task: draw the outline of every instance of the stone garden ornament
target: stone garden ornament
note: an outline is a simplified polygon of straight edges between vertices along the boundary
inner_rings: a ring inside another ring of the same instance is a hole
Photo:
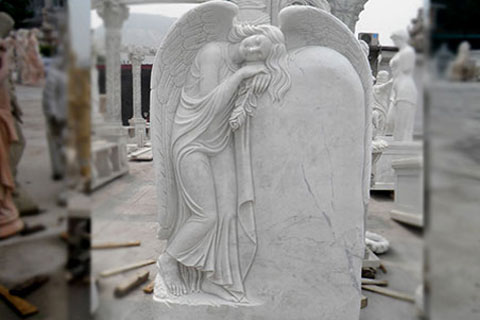
[[[326,315],[333,314],[343,319],[358,318],[361,262],[364,248],[363,228],[370,173],[371,120],[371,79],[368,62],[353,35],[344,24],[327,12],[310,7],[294,6],[283,9],[279,16],[280,26],[240,24],[236,22],[238,7],[231,2],[213,1],[198,6],[187,13],[174,24],[157,52],[152,72],[151,97],[152,138],[159,204],[159,238],[168,242],[157,262],[158,270],[154,298],[167,304],[257,306],[252,310],[229,308],[221,318],[229,318],[228,313],[264,315],[271,319],[299,315],[294,309],[287,311],[280,301],[269,301],[278,293],[294,305],[316,288],[318,295],[337,302],[321,306]],[[303,311],[308,319],[316,313],[310,309],[321,308],[314,303]],[[199,320],[213,316],[206,308],[196,314]],[[178,319],[189,318],[181,312],[175,314]],[[332,294],[327,293],[334,285],[338,289]]]
[[[398,30],[392,34],[391,38],[395,45],[399,48],[399,52],[394,55],[390,62],[390,67],[392,71],[393,81],[392,94],[393,102],[388,112],[387,121],[387,132],[393,132],[393,137],[395,141],[412,141],[414,128],[415,114],[417,107],[417,89],[414,80],[414,74],[416,59],[415,49],[408,44],[408,34],[406,30]]]

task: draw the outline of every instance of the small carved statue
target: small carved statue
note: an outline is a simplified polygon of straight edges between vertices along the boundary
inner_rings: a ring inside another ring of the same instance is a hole
[[[409,43],[414,47],[417,52],[423,52],[425,44],[425,37],[424,14],[424,9],[419,7],[418,13],[416,18],[412,19],[411,24],[408,30],[410,38]]]
[[[39,51],[38,41],[36,35],[37,29],[33,29],[28,31],[27,38],[26,57],[26,61],[28,72],[26,75],[26,79],[23,79],[24,84],[36,85],[40,84],[40,81],[44,79],[44,68]]]
[[[450,65],[448,72],[448,80],[453,81],[466,82],[475,80],[476,72],[476,65],[475,60],[471,59],[470,49],[470,45],[467,41],[463,41],[459,46],[457,56],[455,59]]]
[[[408,43],[408,34],[404,29],[393,33],[391,37],[395,45],[399,48],[399,52],[390,60],[390,67],[393,75],[392,104],[388,112],[387,119],[387,132],[393,132],[393,137],[395,141],[409,141],[413,140],[414,121],[417,101],[417,89],[413,77],[416,61],[416,55],[414,50]]]
[[[450,51],[447,44],[443,43],[438,51],[435,53],[434,58],[436,77],[440,79],[444,79],[447,77],[448,73],[449,66],[454,58],[454,54]]]
[[[27,57],[28,38],[28,31],[24,29],[19,29],[21,30],[16,31],[16,40],[15,45],[16,45],[15,49],[17,57],[17,66],[18,70],[17,79],[17,83],[24,84],[27,79],[29,78],[30,68]]]
[[[372,112],[373,130],[373,137],[382,136],[385,134],[385,130],[387,119],[387,114],[390,101],[391,91],[393,83],[393,80],[389,80],[389,73],[383,70],[378,72],[375,85],[373,87],[373,108]]]

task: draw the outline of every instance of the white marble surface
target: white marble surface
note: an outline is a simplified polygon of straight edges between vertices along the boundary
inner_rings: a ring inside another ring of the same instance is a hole
[[[423,227],[424,223],[423,206],[424,201],[423,200],[424,195],[423,192],[423,157],[416,157],[412,158],[406,158],[394,160],[393,159],[392,166],[395,172],[395,197],[394,208],[389,212],[392,219],[411,225],[418,227]]]
[[[392,162],[399,159],[413,157],[421,156],[423,152],[423,145],[422,141],[403,142],[401,141],[393,141],[391,136],[386,136],[384,137],[379,137],[379,139],[387,141],[388,145],[375,165],[373,169],[375,174],[375,180],[372,186],[371,190],[389,190],[393,191],[395,188],[395,173],[392,166]]]
[[[259,95],[253,115],[235,131],[249,124],[250,160],[254,197],[251,201],[255,211],[253,233],[257,251],[250,271],[243,281],[246,300],[227,302],[223,297],[211,295],[209,301],[189,292],[177,298],[178,281],[173,288],[167,284],[173,280],[164,258],[167,253],[183,265],[192,265],[192,255],[178,254],[179,235],[190,220],[173,231],[173,240],[167,225],[162,225],[162,235],[169,239],[166,252],[161,255],[158,281],[155,290],[155,299],[166,304],[162,316],[179,319],[211,319],[317,319],[320,314],[326,319],[351,320],[360,318],[360,277],[364,246],[364,223],[369,179],[371,132],[371,79],[368,63],[352,33],[343,24],[326,12],[306,7],[294,7],[282,14],[280,20],[289,50],[287,68],[290,81],[283,83],[288,90],[279,101],[273,100],[269,94]],[[195,131],[186,131],[179,137],[174,131],[171,140],[165,138],[165,114],[160,111],[177,98],[171,86],[182,89],[182,75],[195,78],[196,68],[202,69],[205,62],[195,51],[192,55],[196,65],[190,71],[193,75],[170,69],[172,62],[167,63],[170,42],[167,35],[166,43],[159,49],[152,77],[153,81],[152,139],[159,192],[158,202],[163,223],[169,222],[164,210],[171,210],[175,214],[181,214],[168,201],[168,161],[176,160],[175,149],[180,137],[188,137]],[[220,181],[228,181],[232,175],[224,169],[231,165],[222,159],[225,151],[217,151],[204,160],[215,174],[213,181],[217,206],[224,205]],[[197,194],[195,189],[189,189],[194,178],[185,173],[188,167],[185,162],[178,162],[183,166],[175,168],[174,182],[182,187],[180,195],[192,195],[200,202],[211,199],[207,189]],[[180,130],[190,121],[182,101],[173,122],[173,130]],[[222,5],[207,3],[191,14],[207,18],[203,8],[221,9]],[[220,96],[231,94],[226,84],[236,78],[226,76],[221,84]],[[246,243],[239,237],[238,243],[226,242],[227,250],[236,250]],[[208,213],[204,207],[187,207],[200,218]],[[279,90],[271,92],[274,98],[280,91],[273,72],[270,86]],[[161,146],[166,141],[173,141],[172,155],[166,156],[169,149]],[[225,224],[221,219],[215,232],[220,235],[224,233]],[[238,188],[243,187],[237,168],[233,167]],[[234,222],[246,223],[240,209]],[[224,247],[214,247],[216,256],[223,253]],[[180,19],[172,33],[185,26]],[[182,92],[183,101],[187,101],[188,88]],[[205,143],[200,135],[194,139],[195,143]],[[206,295],[204,279],[201,283],[201,293]],[[211,131],[219,123],[211,122],[208,127]],[[226,61],[235,55],[221,54]],[[182,59],[188,59],[189,52],[182,52]],[[212,269],[215,275],[224,269]],[[217,27],[221,29],[222,21],[216,21]],[[196,16],[189,15],[191,25]],[[218,211],[220,219],[227,213]],[[224,105],[220,103],[219,107],[228,108],[229,104]],[[207,96],[215,98],[215,91]],[[206,39],[216,39],[212,34]],[[249,258],[240,254],[239,259]],[[225,150],[231,148],[229,141]],[[195,238],[199,243],[204,238]],[[177,34],[173,39],[179,41]]]
[[[413,139],[415,116],[417,109],[418,91],[414,79],[414,75],[416,63],[416,55],[415,51],[408,43],[408,35],[406,30],[398,30],[392,34],[391,38],[394,43],[400,50],[394,55],[389,64],[391,69],[393,78],[392,97],[392,103],[388,111],[387,120],[387,134],[392,133],[393,137],[395,141],[412,141]]]

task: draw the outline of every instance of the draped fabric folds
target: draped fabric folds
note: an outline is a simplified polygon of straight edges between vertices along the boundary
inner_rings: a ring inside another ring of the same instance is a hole
[[[180,268],[185,282],[191,290],[199,290],[202,281],[210,281],[214,284],[220,286],[239,301],[245,296],[244,281],[251,266],[256,252],[257,245],[254,215],[254,194],[251,164],[249,119],[241,128],[233,132],[229,124],[229,119],[235,104],[236,94],[228,96],[224,81],[236,71],[228,62],[226,44],[219,43],[224,57],[223,61],[219,61],[219,85],[206,95],[200,96],[201,73],[198,58],[192,66],[187,83],[183,89],[180,102],[174,119],[171,142],[171,152],[177,190],[178,206],[175,228],[167,246],[167,252],[180,262]],[[197,165],[211,173],[213,184],[211,197],[215,199],[217,206],[217,218],[214,225],[207,227],[204,209],[195,199],[189,191],[189,176],[184,172],[185,160],[193,154],[199,155]],[[200,228],[206,231],[195,241],[187,243],[177,239],[184,235],[187,224],[191,231]],[[219,186],[226,184],[237,193],[233,195]]]

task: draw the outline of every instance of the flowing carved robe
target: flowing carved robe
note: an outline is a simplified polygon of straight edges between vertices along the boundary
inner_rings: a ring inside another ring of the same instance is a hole
[[[13,222],[18,219],[19,214],[13,203],[12,196],[15,186],[14,179],[11,171],[9,155],[10,144],[18,140],[14,124],[14,119],[11,113],[10,102],[10,98],[7,86],[0,84],[0,183],[2,186],[0,192],[0,228],[6,228],[6,225]],[[4,230],[0,230],[0,234],[4,234]]]
[[[238,67],[229,62],[226,43],[218,43],[222,53],[222,60],[218,62],[219,85],[205,96],[200,96],[200,63],[198,55],[192,66],[177,109],[172,131],[171,152],[178,195],[178,211],[175,228],[170,241],[174,240],[177,232],[192,214],[199,213],[203,210],[190,196],[184,185],[181,167],[183,158],[192,153],[197,152],[207,155],[216,185],[219,177],[230,179],[236,186],[236,195],[226,194],[217,187],[215,196],[217,203],[224,201],[235,201],[236,212],[218,212],[218,222],[216,227],[192,247],[173,254],[182,265],[181,270],[185,281],[189,287],[196,287],[204,275],[213,283],[222,287],[239,300],[245,297],[244,280],[252,264],[256,251],[257,244],[254,217],[254,195],[249,142],[249,118],[234,134],[228,122],[235,104],[236,94],[229,96],[225,93],[223,81],[233,74]]]

